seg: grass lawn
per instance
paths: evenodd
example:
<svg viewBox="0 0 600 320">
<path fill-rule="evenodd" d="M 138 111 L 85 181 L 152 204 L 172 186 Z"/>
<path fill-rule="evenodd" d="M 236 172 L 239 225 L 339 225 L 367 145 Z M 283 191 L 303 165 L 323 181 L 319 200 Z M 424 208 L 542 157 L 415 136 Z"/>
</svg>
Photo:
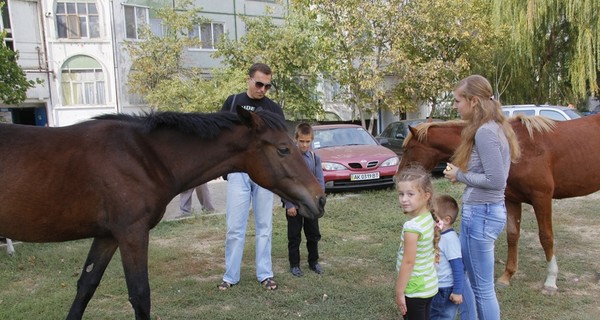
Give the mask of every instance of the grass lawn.
<svg viewBox="0 0 600 320">
<path fill-rule="evenodd" d="M 215 288 L 223 275 L 225 226 L 224 215 L 200 216 L 181 221 L 163 222 L 151 231 L 149 266 L 153 319 L 399 319 L 394 303 L 395 261 L 401 227 L 406 218 L 399 209 L 396 192 L 392 189 L 329 195 L 325 216 L 320 220 L 322 239 L 320 243 L 321 261 L 326 273 L 320 276 L 311 272 L 305 262 L 302 266 L 306 275 L 301 278 L 293 277 L 288 271 L 286 221 L 281 207 L 274 210 L 273 263 L 279 290 L 270 293 L 262 289 L 255 278 L 254 261 L 254 225 L 250 220 L 240 284 L 223 293 Z M 510 287 L 497 290 L 504 319 L 597 319 L 600 307 L 597 297 L 600 292 L 600 244 L 598 240 L 600 192 L 589 196 L 555 201 L 554 213 L 555 246 L 559 265 L 558 294 L 544 297 L 540 292 L 546 273 L 546 263 L 537 235 L 537 226 L 530 206 L 524 206 L 518 271 Z M 65 319 L 76 291 L 75 286 L 92 240 L 82 240 L 55 244 L 17 244 L 15 257 L 0 256 L 0 319 Z M 115 254 L 97 291 L 86 310 L 85 319 L 131 319 L 135 317 L 129 303 L 119 254 Z M 496 244 L 496 277 L 502 273 L 506 256 L 506 239 L 504 233 Z M 437 191 L 460 197 L 462 186 L 450 184 L 440 179 L 435 182 Z M 302 259 L 306 259 L 304 241 L 301 248 Z"/>
</svg>

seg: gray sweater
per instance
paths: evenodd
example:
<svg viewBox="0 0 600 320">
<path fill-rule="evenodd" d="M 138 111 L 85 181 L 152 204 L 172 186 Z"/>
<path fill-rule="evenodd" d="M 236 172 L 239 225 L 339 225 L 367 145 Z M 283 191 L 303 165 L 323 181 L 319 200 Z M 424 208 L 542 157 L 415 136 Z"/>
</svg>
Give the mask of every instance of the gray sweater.
<svg viewBox="0 0 600 320">
<path fill-rule="evenodd" d="M 467 172 L 459 171 L 456 176 L 458 181 L 466 184 L 462 199 L 463 204 L 472 204 L 495 203 L 504 201 L 504 193 L 511 162 L 509 145 L 501 126 L 496 121 L 491 121 L 482 125 L 476 132 L 474 145 L 469 163 Z"/>
</svg>

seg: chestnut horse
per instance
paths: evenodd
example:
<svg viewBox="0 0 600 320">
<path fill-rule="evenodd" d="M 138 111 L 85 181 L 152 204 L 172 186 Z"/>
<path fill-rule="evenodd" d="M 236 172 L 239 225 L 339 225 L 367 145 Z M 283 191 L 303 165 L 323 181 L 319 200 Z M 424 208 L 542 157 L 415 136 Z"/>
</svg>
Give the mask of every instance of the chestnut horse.
<svg viewBox="0 0 600 320">
<path fill-rule="evenodd" d="M 150 319 L 151 304 L 148 277 L 148 254 L 149 230 L 160 222 L 167 205 L 177 194 L 227 173 L 236 171 L 247 172 L 256 183 L 297 204 L 300 213 L 309 218 L 320 218 L 324 213 L 325 195 L 288 134 L 283 120 L 273 113 L 262 111 L 253 114 L 239 107 L 236 113 L 195 114 L 167 113 L 152 113 L 140 116 L 124 115 L 105 115 L 89 121 L 67 127 L 53 128 L 0 124 L 0 234 L 13 239 L 30 242 L 57 242 L 87 238 L 94 238 L 77 285 L 77 292 L 67 317 L 71 319 L 81 319 L 116 249 L 120 249 L 129 298 L 137 319 Z"/>
<path fill-rule="evenodd" d="M 497 281 L 497 285 L 509 285 L 511 278 L 518 269 L 518 242 L 520 235 L 520 226 L 523 202 L 533 206 L 538 224 L 539 237 L 548 265 L 543 293 L 552 293 L 557 290 L 556 281 L 558 270 L 554 249 L 554 239 L 552 223 L 552 199 L 560 199 L 587 195 L 600 189 L 600 166 L 597 153 L 600 148 L 600 115 L 594 115 L 562 122 L 555 122 L 543 117 L 520 117 L 510 119 L 513 128 L 519 140 L 523 156 L 518 162 L 511 165 L 505 193 L 505 201 L 507 209 L 507 230 L 508 256 L 504 273 Z M 398 171 L 410 163 L 416 162 L 431 170 L 438 162 L 449 161 L 460 141 L 464 123 L 459 121 L 451 121 L 444 123 L 430 123 L 411 128 L 409 136 L 404 143 L 404 151 Z"/>
</svg>

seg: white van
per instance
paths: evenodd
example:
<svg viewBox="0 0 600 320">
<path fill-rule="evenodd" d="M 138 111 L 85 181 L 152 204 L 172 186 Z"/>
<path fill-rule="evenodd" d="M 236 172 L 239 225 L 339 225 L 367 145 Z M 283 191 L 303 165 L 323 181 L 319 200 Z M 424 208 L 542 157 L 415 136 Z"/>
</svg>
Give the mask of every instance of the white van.
<svg viewBox="0 0 600 320">
<path fill-rule="evenodd" d="M 540 105 L 532 105 L 512 105 L 502 106 L 503 111 L 505 116 L 509 117 L 520 114 L 526 115 L 530 116 L 537 115 L 545 116 L 551 119 L 558 121 L 562 121 L 580 118 L 581 116 L 576 110 L 571 108 L 562 106 Z"/>
</svg>

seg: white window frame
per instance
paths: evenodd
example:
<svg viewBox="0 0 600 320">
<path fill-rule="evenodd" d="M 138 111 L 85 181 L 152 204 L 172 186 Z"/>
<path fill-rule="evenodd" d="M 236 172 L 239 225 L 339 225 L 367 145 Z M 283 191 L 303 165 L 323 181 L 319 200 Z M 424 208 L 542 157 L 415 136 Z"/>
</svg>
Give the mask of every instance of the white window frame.
<svg viewBox="0 0 600 320">
<path fill-rule="evenodd" d="M 101 37 L 101 22 L 97 3 L 93 0 L 72 0 L 68 1 L 57 1 L 55 13 L 56 17 L 56 27 L 57 37 L 61 39 L 96 39 Z M 95 9 L 95 12 L 90 12 L 91 7 Z"/>
<path fill-rule="evenodd" d="M 193 49 L 212 50 L 216 50 L 216 44 L 219 39 L 225 32 L 225 23 L 212 21 L 210 22 L 206 22 L 199 25 L 195 25 L 191 31 L 190 29 L 189 36 L 191 38 L 198 38 L 201 42 L 201 47 L 197 47 Z M 206 38 L 210 38 L 207 42 L 204 38 L 203 35 L 206 30 L 211 34 Z M 220 34 L 215 34 L 215 26 L 220 26 Z"/>
<path fill-rule="evenodd" d="M 10 14 L 7 1 L 4 1 L 3 11 L 4 9 L 8 18 L 8 21 L 4 21 L 2 14 L 0 14 L 0 32 L 6 32 L 4 39 L 4 44 L 10 49 L 14 51 L 14 40 L 12 37 L 12 31 L 10 18 Z M 5 26 L 6 23 L 6 28 Z"/>
<path fill-rule="evenodd" d="M 96 105 L 105 105 L 107 98 L 106 77 L 103 68 L 70 68 L 64 65 L 61 69 L 61 95 L 63 106 Z"/>
<path fill-rule="evenodd" d="M 123 4 L 123 19 L 125 26 L 124 31 L 124 35 L 125 39 L 134 40 L 141 40 L 140 28 L 145 25 L 150 25 L 149 11 L 149 7 L 127 4 Z M 128 17 L 128 10 L 133 10 L 133 17 Z M 133 27 L 133 30 L 129 29 Z"/>
</svg>

